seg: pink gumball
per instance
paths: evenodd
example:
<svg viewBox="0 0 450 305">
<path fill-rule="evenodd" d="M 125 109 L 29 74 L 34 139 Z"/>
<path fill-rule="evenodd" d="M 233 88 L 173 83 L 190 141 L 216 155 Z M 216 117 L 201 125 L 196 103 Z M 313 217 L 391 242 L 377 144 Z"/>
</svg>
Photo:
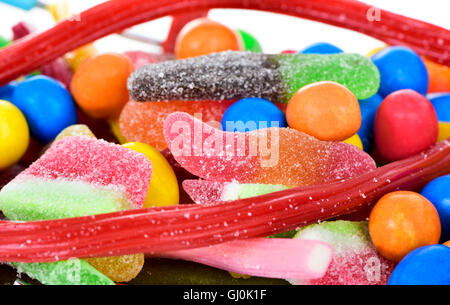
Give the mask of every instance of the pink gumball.
<svg viewBox="0 0 450 305">
<path fill-rule="evenodd" d="M 376 114 L 375 123 L 375 139 L 378 151 L 382 157 L 389 161 L 393 161 L 405 158 L 421 152 L 437 142 L 438 130 L 438 121 L 436 113 L 431 103 L 422 95 L 410 89 L 406 89 L 397 91 L 387 96 L 381 104 Z"/>
</svg>

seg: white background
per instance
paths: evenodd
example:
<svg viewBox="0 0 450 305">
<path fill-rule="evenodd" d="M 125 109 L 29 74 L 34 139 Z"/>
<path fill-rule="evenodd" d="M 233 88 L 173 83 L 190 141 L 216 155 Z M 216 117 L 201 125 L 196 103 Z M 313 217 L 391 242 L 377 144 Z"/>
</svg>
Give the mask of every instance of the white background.
<svg viewBox="0 0 450 305">
<path fill-rule="evenodd" d="M 320 41 L 326 41 L 334 44 L 349 52 L 366 53 L 375 47 L 382 46 L 383 43 L 364 35 L 351 31 L 345 30 L 320 23 L 282 15 L 261 12 L 240 10 L 213 10 L 210 14 L 211 18 L 221 22 L 233 28 L 240 28 L 253 34 L 261 43 L 266 53 L 276 53 L 286 49 L 292 49 L 299 50 L 312 43 Z M 448 29 L 450 28 L 450 0 L 367 0 L 366 2 L 375 6 L 432 23 Z M 27 21 L 37 26 L 40 31 L 51 27 L 54 23 L 50 14 L 43 10 L 37 9 L 27 12 L 0 3 L 0 36 L 11 37 L 11 26 L 20 21 Z M 117 35 L 112 35 L 97 42 L 96 46 L 102 51 L 109 51 L 122 52 L 128 50 L 134 50 L 159 51 L 148 45 L 128 41 L 124 43 L 123 39 Z M 165 39 L 169 26 L 170 18 L 166 17 L 134 28 L 133 31 L 146 36 L 160 40 Z M 95 0 L 70 0 L 71 9 L 77 12 L 102 2 Z M 57 2 L 57 0 L 42 0 L 42 2 L 51 3 Z"/>
</svg>

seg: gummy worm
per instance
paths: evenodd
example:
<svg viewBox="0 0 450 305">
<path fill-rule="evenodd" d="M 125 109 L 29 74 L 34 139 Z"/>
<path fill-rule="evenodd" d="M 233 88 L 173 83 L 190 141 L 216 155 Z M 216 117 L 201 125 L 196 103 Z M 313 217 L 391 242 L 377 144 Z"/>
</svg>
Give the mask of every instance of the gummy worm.
<svg viewBox="0 0 450 305">
<path fill-rule="evenodd" d="M 371 36 L 392 45 L 401 44 L 411 47 L 420 54 L 446 65 L 450 65 L 450 53 L 448 49 L 450 42 L 450 31 L 440 27 L 414 19 L 395 14 L 384 10 L 378 10 L 381 19 L 377 21 L 370 18 L 370 13 L 374 8 L 361 2 L 352 0 L 244 0 L 161 0 L 157 1 L 141 0 L 110 0 L 83 12 L 76 18 L 71 18 L 61 22 L 52 28 L 40 34 L 28 37 L 0 51 L 0 86 L 53 60 L 78 47 L 110 34 L 115 33 L 137 24 L 159 18 L 168 15 L 174 15 L 196 11 L 205 11 L 209 9 L 218 8 L 252 9 L 285 14 L 313 20 L 357 31 Z"/>
<path fill-rule="evenodd" d="M 365 207 L 386 193 L 397 190 L 415 190 L 437 177 L 450 173 L 450 138 L 415 156 L 392 163 L 356 177 L 323 185 L 299 187 L 252 198 L 208 205 L 186 205 L 135 210 L 81 217 L 46 221 L 24 222 L 0 221 L 0 261 L 33 262 L 47 262 L 79 257 L 122 255 L 133 253 L 147 253 L 152 254 L 170 251 L 203 247 L 234 240 L 261 237 L 294 229 L 310 223 L 354 212 Z"/>
</svg>

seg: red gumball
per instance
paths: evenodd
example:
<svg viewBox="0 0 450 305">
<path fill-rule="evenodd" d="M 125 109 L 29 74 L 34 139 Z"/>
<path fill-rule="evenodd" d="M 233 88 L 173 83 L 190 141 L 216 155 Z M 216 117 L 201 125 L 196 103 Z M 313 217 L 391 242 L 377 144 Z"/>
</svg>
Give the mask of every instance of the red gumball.
<svg viewBox="0 0 450 305">
<path fill-rule="evenodd" d="M 436 113 L 431 103 L 422 95 L 410 89 L 406 89 L 397 91 L 387 96 L 381 104 L 376 114 L 375 123 L 375 139 L 378 151 L 382 157 L 389 161 L 393 161 L 405 158 L 421 152 L 436 143 L 438 135 L 438 121 Z"/>
</svg>

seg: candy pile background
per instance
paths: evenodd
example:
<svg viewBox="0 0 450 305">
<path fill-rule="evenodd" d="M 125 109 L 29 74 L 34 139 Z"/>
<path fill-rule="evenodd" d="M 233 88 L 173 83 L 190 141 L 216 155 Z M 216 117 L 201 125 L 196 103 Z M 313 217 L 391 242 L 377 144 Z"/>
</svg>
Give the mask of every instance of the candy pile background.
<svg viewBox="0 0 450 305">
<path fill-rule="evenodd" d="M 449 69 L 418 56 L 409 48 L 399 46 L 391 47 L 361 34 L 295 18 L 270 14 L 274 24 L 266 25 L 267 13 L 217 10 L 209 14 L 211 21 L 201 20 L 184 28 L 175 46 L 174 53 L 161 55 L 159 47 L 113 35 L 69 53 L 0 89 L 2 124 L 6 126 L 2 145 L 0 209 L 9 220 L 46 220 L 100 214 L 92 219 L 92 226 L 106 213 L 133 213 L 133 209 L 156 207 L 156 212 L 170 211 L 185 222 L 200 220 L 201 226 L 175 229 L 160 215 L 151 220 L 153 225 L 161 225 L 159 236 L 146 233 L 120 248 L 120 242 L 91 247 L 81 242 L 72 248 L 91 257 L 85 259 L 33 258 L 18 259 L 12 266 L 25 275 L 25 282 L 48 284 L 112 284 L 116 283 L 161 284 L 225 284 L 229 283 L 300 284 L 450 284 L 450 248 L 439 244 L 450 240 L 448 139 L 450 127 Z M 234 232 L 235 241 L 222 243 L 222 231 L 206 218 L 208 204 L 235 200 L 249 220 L 254 214 L 262 218 L 263 207 L 282 206 L 282 197 L 309 201 L 303 222 L 294 230 L 264 238 L 239 239 L 249 233 L 244 225 Z M 198 126 L 214 140 L 225 139 L 234 131 L 235 143 L 251 143 L 253 135 L 280 147 L 281 164 L 267 169 L 261 160 L 248 156 L 227 159 L 210 151 L 204 157 L 179 155 L 173 145 L 182 134 L 173 131 L 176 124 L 181 122 L 188 126 Z M 13 32 L 15 40 L 43 30 L 54 24 L 49 13 L 39 10 L 26 13 L 0 5 L 0 14 L 15 16 L 0 25 L 0 34 Z M 192 43 L 209 28 L 220 36 L 227 49 L 254 53 L 229 52 L 197 58 Z M 209 248 L 206 238 L 197 248 L 180 250 L 169 242 L 172 236 L 199 230 L 217 230 Z M 428 16 L 423 8 L 409 1 L 407 10 L 398 0 L 392 10 L 448 28 L 448 16 Z M 167 18 L 135 27 L 132 32 L 162 41 L 169 25 Z M 384 187 L 392 191 L 390 175 L 401 185 L 402 175 L 410 175 L 411 188 L 422 193 L 404 191 L 381 193 Z M 347 202 L 366 202 L 384 195 L 378 202 L 353 214 L 344 211 Z M 228 122 L 259 120 L 260 126 L 229 128 Z M 255 76 L 233 89 L 233 77 L 252 72 Z M 203 121 L 213 120 L 228 133 L 217 130 L 190 115 L 203 113 Z M 257 79 L 263 66 L 272 83 L 259 87 Z M 273 131 L 266 136 L 263 131 L 265 127 L 292 127 L 275 131 L 282 139 L 275 144 Z M 177 205 L 194 201 L 202 211 L 185 207 Z M 253 209 L 252 197 L 259 196 L 260 210 Z M 77 1 L 74 11 L 86 8 L 86 1 Z M 25 245 L 36 237 L 17 236 Z M 421 172 L 430 182 L 422 191 Z M 63 17 L 67 12 L 55 9 L 52 17 Z M 5 266 L 0 275 L 8 277 L 12 270 Z M 182 247 L 189 248 L 190 238 L 181 240 Z M 193 137 L 187 148 L 195 150 L 196 141 Z M 233 71 L 233 63 L 242 64 L 242 70 Z M 321 184 L 329 190 L 323 193 L 315 185 Z M 299 170 L 298 159 L 309 165 Z M 74 240 L 84 237 L 74 231 Z M 349 214 L 336 220 L 332 215 Z M 227 208 L 227 203 L 210 209 Z M 244 217 L 239 211 L 235 222 Z M 299 77 L 298 71 L 310 71 Z M 285 210 L 299 208 L 291 204 Z M 275 216 L 268 223 L 278 223 Z M 185 61 L 171 62 L 174 57 Z M 219 226 L 229 227 L 224 220 Z M 141 242 L 148 239 L 149 247 Z"/>
</svg>

